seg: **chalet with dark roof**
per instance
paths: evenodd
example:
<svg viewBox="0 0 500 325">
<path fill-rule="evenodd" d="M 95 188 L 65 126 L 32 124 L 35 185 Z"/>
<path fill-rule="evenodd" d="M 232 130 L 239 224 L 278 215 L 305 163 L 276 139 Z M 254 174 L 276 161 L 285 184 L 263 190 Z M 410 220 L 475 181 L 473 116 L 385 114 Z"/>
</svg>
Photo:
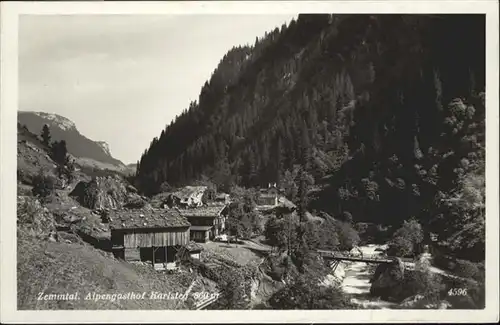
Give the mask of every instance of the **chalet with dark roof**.
<svg viewBox="0 0 500 325">
<path fill-rule="evenodd" d="M 220 235 L 225 229 L 225 224 L 227 216 L 227 209 L 225 204 L 211 203 L 201 207 L 178 210 L 182 216 L 186 218 L 191 223 L 190 232 L 191 240 L 201 242 L 205 242 L 212 239 L 216 236 Z"/>
<path fill-rule="evenodd" d="M 110 222 L 111 239 L 115 256 L 130 261 L 150 261 L 155 265 L 156 263 L 165 264 L 174 262 L 177 251 L 183 246 L 189 243 L 190 239 L 190 222 L 176 210 L 126 210 L 110 211 L 111 224 Z"/>
</svg>

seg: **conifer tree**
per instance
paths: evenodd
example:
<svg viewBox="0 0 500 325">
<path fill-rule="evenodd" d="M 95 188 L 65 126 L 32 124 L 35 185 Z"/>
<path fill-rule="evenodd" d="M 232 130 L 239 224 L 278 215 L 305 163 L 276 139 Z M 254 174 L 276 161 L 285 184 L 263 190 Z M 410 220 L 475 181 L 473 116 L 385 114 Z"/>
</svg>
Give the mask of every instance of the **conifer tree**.
<svg viewBox="0 0 500 325">
<path fill-rule="evenodd" d="M 43 127 L 41 135 L 42 139 L 42 143 L 46 146 L 49 147 L 50 145 L 51 136 L 50 134 L 50 130 L 47 124 L 46 123 Z"/>
<path fill-rule="evenodd" d="M 66 141 L 64 140 L 60 140 L 62 141 L 55 142 L 53 143 L 52 148 L 52 159 L 57 163 L 61 165 L 65 165 L 68 161 L 67 152 Z"/>
</svg>

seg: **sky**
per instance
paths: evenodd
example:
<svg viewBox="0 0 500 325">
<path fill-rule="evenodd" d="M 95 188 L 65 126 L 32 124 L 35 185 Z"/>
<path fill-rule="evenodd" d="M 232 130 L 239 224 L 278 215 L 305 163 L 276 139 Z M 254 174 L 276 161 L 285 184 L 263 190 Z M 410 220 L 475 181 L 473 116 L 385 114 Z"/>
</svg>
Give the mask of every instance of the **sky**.
<svg viewBox="0 0 500 325">
<path fill-rule="evenodd" d="M 219 62 L 227 51 L 234 46 L 254 43 L 256 38 L 292 19 L 294 15 L 197 15 L 22 15 L 19 19 L 19 111 L 39 111 L 59 114 L 73 121 L 81 133 L 92 140 L 107 142 L 114 157 L 127 164 L 136 162 L 154 137 L 158 136 L 168 123 L 189 106 L 190 102 L 198 99 L 202 85 L 208 80 Z"/>
</svg>

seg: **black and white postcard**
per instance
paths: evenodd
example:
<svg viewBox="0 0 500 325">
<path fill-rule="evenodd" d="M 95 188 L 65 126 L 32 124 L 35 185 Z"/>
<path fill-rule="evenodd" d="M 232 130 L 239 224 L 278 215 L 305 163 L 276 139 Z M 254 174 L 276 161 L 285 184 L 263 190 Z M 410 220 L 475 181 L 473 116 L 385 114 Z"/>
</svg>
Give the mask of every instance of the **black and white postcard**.
<svg viewBox="0 0 500 325">
<path fill-rule="evenodd" d="M 491 1 L 159 2 L 5 2 L 1 3 L 1 264 L 2 322 L 191 322 L 308 322 L 497 322 L 499 317 L 498 176 L 498 3 Z"/>
</svg>

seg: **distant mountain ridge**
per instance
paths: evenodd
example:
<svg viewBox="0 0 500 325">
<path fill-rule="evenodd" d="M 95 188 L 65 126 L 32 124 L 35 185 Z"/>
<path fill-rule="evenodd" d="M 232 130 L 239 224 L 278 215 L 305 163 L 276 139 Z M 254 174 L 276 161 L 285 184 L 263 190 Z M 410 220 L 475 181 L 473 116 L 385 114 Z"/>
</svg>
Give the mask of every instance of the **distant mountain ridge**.
<svg viewBox="0 0 500 325">
<path fill-rule="evenodd" d="M 104 141 L 96 141 L 96 142 L 107 154 L 111 156 L 110 148 L 108 143 Z"/>
<path fill-rule="evenodd" d="M 18 121 L 21 125 L 25 125 L 32 133 L 39 134 L 46 123 L 49 127 L 52 141 L 66 140 L 68 152 L 78 158 L 86 158 L 121 168 L 126 166 L 120 161 L 112 156 L 108 144 L 103 141 L 94 141 L 81 134 L 78 130 L 74 122 L 65 117 L 55 114 L 40 112 L 23 111 L 18 113 Z"/>
</svg>

